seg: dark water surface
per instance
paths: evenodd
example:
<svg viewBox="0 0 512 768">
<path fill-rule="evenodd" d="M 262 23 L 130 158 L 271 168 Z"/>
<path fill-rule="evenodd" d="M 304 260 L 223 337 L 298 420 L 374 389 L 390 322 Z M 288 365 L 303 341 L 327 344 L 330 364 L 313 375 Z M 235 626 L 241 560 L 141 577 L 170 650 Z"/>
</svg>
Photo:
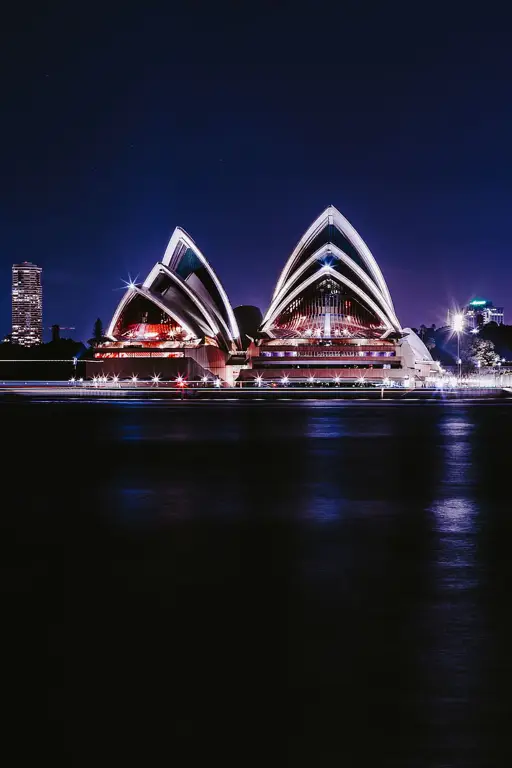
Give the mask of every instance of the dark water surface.
<svg viewBox="0 0 512 768">
<path fill-rule="evenodd" d="M 23 713 L 39 663 L 41 629 L 47 633 L 49 665 L 49 728 L 54 746 L 52 763 L 72 765 L 137 765 L 482 766 L 512 765 L 511 735 L 512 657 L 512 404 L 242 403 L 32 403 L 1 405 L 4 483 L 14 497 L 2 506 L 2 568 L 8 608 L 13 613 L 11 658 L 20 665 L 19 699 L 11 705 Z"/>
</svg>

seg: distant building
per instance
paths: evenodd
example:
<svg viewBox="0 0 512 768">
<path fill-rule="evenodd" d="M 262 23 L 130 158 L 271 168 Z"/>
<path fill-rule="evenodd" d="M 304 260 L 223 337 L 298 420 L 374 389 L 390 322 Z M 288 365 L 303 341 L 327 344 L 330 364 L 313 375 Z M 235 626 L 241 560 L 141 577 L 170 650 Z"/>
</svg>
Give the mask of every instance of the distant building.
<svg viewBox="0 0 512 768">
<path fill-rule="evenodd" d="M 462 309 L 462 313 L 464 316 L 464 321 L 465 329 L 470 331 L 478 328 L 490 322 L 494 322 L 500 324 L 504 324 L 504 311 L 503 307 L 495 307 L 492 301 L 480 298 L 474 298 L 467 306 Z M 452 325 L 451 318 L 451 314 L 449 311 L 448 316 L 448 325 Z"/>
<path fill-rule="evenodd" d="M 23 346 L 30 346 L 41 344 L 43 339 L 42 312 L 42 268 L 29 262 L 24 262 L 12 266 L 12 343 L 19 344 Z"/>
</svg>

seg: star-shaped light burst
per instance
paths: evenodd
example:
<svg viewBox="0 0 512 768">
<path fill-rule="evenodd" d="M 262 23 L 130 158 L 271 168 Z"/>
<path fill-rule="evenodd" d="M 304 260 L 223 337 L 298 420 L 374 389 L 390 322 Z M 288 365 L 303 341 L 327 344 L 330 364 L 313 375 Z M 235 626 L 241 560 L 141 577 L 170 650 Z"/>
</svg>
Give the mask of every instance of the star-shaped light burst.
<svg viewBox="0 0 512 768">
<path fill-rule="evenodd" d="M 128 289 L 133 290 L 137 287 L 136 286 L 139 275 L 138 273 L 135 278 L 136 279 L 132 279 L 130 273 L 128 273 L 128 281 L 124 280 L 122 280 L 122 282 L 126 288 L 130 288 Z"/>
</svg>

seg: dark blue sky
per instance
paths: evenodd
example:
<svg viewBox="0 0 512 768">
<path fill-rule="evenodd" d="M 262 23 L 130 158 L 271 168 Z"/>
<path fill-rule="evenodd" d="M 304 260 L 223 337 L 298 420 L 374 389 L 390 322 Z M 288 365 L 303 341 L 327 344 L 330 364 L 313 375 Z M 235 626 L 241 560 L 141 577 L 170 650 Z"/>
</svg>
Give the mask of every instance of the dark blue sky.
<svg viewBox="0 0 512 768">
<path fill-rule="evenodd" d="M 512 183 L 512 60 L 509 15 L 491 2 L 474 9 L 464 3 L 279 2 L 191 2 L 183 3 L 97 4 L 52 3 L 33 13 L 24 5 L 0 30 L 1 93 L 0 334 L 10 329 L 10 264 L 30 259 L 44 267 L 44 324 L 76 325 L 75 337 L 86 339 L 98 314 L 106 323 L 122 293 L 118 289 L 128 272 L 143 277 L 161 256 L 175 224 L 188 231 L 215 267 L 234 305 L 252 302 L 265 309 L 283 263 L 303 231 L 327 204 L 335 204 L 364 237 L 384 271 L 402 324 L 443 323 L 448 305 L 481 294 L 504 306 L 512 321 L 512 269 L 510 223 Z"/>
</svg>

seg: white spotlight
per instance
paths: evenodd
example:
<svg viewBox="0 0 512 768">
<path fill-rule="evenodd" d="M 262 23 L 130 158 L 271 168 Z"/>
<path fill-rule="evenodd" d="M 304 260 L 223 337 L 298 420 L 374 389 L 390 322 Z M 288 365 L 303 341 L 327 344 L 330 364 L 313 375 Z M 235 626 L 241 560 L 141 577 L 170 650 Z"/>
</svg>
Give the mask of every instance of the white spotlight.
<svg viewBox="0 0 512 768">
<path fill-rule="evenodd" d="M 453 315 L 452 320 L 452 328 L 455 333 L 461 333 L 464 329 L 464 316 L 461 312 Z"/>
</svg>

